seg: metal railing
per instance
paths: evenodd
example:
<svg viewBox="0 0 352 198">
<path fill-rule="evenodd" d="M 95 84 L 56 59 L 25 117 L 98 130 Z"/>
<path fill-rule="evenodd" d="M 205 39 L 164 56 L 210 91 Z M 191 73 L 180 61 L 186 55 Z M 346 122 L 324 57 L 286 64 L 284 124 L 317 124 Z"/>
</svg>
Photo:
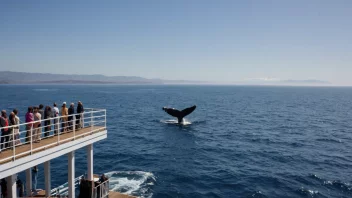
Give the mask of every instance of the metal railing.
<svg viewBox="0 0 352 198">
<path fill-rule="evenodd" d="M 102 198 L 109 197 L 109 189 L 110 185 L 109 183 L 109 179 L 101 183 L 97 186 L 93 188 L 93 191 L 92 198 Z M 68 195 L 68 183 L 66 183 L 64 184 L 59 186 L 51 190 L 51 197 L 67 197 Z M 77 193 L 77 189 L 79 189 L 81 179 L 85 178 L 84 175 L 82 175 L 74 179 L 74 187 Z"/>
<path fill-rule="evenodd" d="M 93 194 L 93 198 L 104 198 L 109 196 L 109 179 L 105 181 L 98 185 L 99 186 L 94 187 Z"/>
<path fill-rule="evenodd" d="M 68 183 L 64 183 L 66 184 L 61 185 L 58 187 L 51 190 L 51 197 L 67 197 L 68 195 Z M 80 176 L 76 178 L 75 177 L 74 184 L 74 185 L 75 190 L 78 186 L 79 187 L 81 179 L 85 177 L 82 175 Z"/>
<path fill-rule="evenodd" d="M 106 127 L 106 109 L 98 109 L 86 108 L 84 112 L 79 114 L 73 114 L 65 116 L 61 116 L 53 117 L 36 121 L 3 127 L 0 128 L 1 132 L 0 151 L 0 164 L 4 161 L 15 161 L 17 157 L 20 157 L 26 155 L 31 155 L 35 152 L 45 149 L 45 148 L 61 144 L 61 143 L 71 141 L 83 136 L 89 135 Z M 44 139 L 48 139 L 49 138 L 55 138 L 55 141 L 50 141 L 49 143 L 39 147 L 34 145 Z M 30 145 L 30 149 L 16 153 L 16 149 L 17 148 L 23 145 Z M 12 155 L 1 156 L 1 152 L 6 150 L 12 150 Z M 86 132 L 77 134 L 76 132 L 82 129 L 91 127 L 91 129 Z M 67 133 L 71 133 L 70 137 L 64 139 L 60 139 Z M 11 122 L 7 117 L 9 123 Z"/>
</svg>

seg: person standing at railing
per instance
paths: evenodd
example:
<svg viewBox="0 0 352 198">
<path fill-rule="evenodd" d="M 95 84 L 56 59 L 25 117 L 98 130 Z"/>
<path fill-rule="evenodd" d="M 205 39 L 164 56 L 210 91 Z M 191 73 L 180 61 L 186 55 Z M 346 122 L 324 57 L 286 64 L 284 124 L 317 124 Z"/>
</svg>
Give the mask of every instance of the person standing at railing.
<svg viewBox="0 0 352 198">
<path fill-rule="evenodd" d="M 15 120 L 15 116 L 14 112 L 11 112 L 9 118 L 9 126 L 10 124 L 9 131 L 9 147 L 15 146 L 14 145 L 15 140 L 14 137 L 14 129 L 16 126 Z"/>
<path fill-rule="evenodd" d="M 9 126 L 9 121 L 7 117 L 6 110 L 2 110 L 1 113 L 0 121 L 1 133 L 1 139 L 0 143 L 1 145 L 0 150 L 4 149 L 2 148 L 7 148 L 9 145 L 9 140 L 10 130 L 8 126 Z"/>
<path fill-rule="evenodd" d="M 42 133 L 41 126 L 41 114 L 39 112 L 38 107 L 35 107 L 34 110 L 34 119 L 35 123 L 34 124 L 34 128 L 33 141 L 37 143 L 39 143 L 41 139 L 41 131 Z"/>
<path fill-rule="evenodd" d="M 24 187 L 23 183 L 19 177 L 17 176 L 16 184 L 17 190 L 17 196 L 19 197 L 23 197 L 24 195 Z"/>
<path fill-rule="evenodd" d="M 27 124 L 26 127 L 26 132 L 27 130 L 26 135 L 25 142 L 28 143 L 32 141 L 33 132 L 31 132 L 31 131 L 33 127 L 34 117 L 33 111 L 33 107 L 28 107 L 28 110 L 25 116 L 25 120 Z"/>
<path fill-rule="evenodd" d="M 52 113 L 51 108 L 50 106 L 46 106 L 45 109 L 44 113 L 44 117 L 45 121 L 44 122 L 45 130 L 44 137 L 50 136 L 49 135 L 49 134 L 51 130 L 51 123 Z"/>
<path fill-rule="evenodd" d="M 69 118 L 68 116 L 69 126 L 69 130 L 73 130 L 73 123 L 74 125 L 73 120 L 73 115 L 75 114 L 74 111 L 74 103 L 72 103 L 71 102 L 70 107 L 68 110 Z"/>
<path fill-rule="evenodd" d="M 56 103 L 54 103 L 53 106 L 53 110 L 52 114 L 53 112 L 53 117 L 55 118 L 54 121 L 54 133 L 56 136 L 59 132 L 58 122 L 59 124 L 59 118 L 56 117 L 59 117 L 59 110 Z"/>
<path fill-rule="evenodd" d="M 82 124 L 82 120 L 80 119 L 83 119 L 84 108 L 82 103 L 80 102 L 82 101 L 78 101 L 77 109 L 76 122 L 77 129 L 79 128 L 83 128 Z"/>
<path fill-rule="evenodd" d="M 1 179 L 0 183 L 1 187 L 1 193 L 2 197 L 6 198 L 7 196 L 7 183 L 5 179 Z"/>
<path fill-rule="evenodd" d="M 99 180 L 101 183 L 102 183 L 108 180 L 108 178 L 109 177 L 105 176 L 105 174 L 102 174 Z"/>
<path fill-rule="evenodd" d="M 37 166 L 34 166 L 32 169 L 32 189 L 33 195 L 36 195 L 37 193 L 36 188 L 37 190 L 37 180 L 38 172 L 39 170 Z"/>
<path fill-rule="evenodd" d="M 38 110 L 38 111 L 41 115 L 41 119 L 44 119 L 44 108 L 43 110 L 44 106 L 43 104 L 40 104 Z M 40 122 L 40 125 L 39 126 L 41 131 L 40 132 L 42 133 L 44 127 L 44 123 Z"/>
<path fill-rule="evenodd" d="M 62 109 L 61 108 L 62 122 L 62 127 L 61 131 L 63 132 L 68 131 L 67 125 L 68 117 L 67 118 L 68 114 L 68 108 L 66 106 L 66 102 L 63 102 Z"/>
<path fill-rule="evenodd" d="M 20 136 L 20 127 L 19 129 L 20 120 L 18 116 L 18 110 L 16 109 L 14 109 L 13 112 L 15 116 L 14 120 L 15 122 L 14 133 L 15 141 L 15 145 L 17 145 L 21 143 Z"/>
</svg>

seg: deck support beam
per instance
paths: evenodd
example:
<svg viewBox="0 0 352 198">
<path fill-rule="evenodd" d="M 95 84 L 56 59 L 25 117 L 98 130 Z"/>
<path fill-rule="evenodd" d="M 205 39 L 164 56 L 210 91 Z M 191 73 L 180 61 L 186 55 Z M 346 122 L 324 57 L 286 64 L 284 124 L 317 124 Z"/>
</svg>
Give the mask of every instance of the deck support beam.
<svg viewBox="0 0 352 198">
<path fill-rule="evenodd" d="M 26 196 L 29 197 L 31 196 L 32 184 L 32 174 L 31 170 L 32 172 L 31 168 L 30 168 L 26 170 Z"/>
<path fill-rule="evenodd" d="M 50 161 L 46 161 L 44 164 L 44 168 L 45 180 L 45 195 L 46 197 L 50 197 L 51 191 L 51 176 L 50 165 Z"/>
<path fill-rule="evenodd" d="M 72 152 L 68 153 L 68 197 L 71 198 L 75 198 L 75 186 L 74 182 L 75 178 L 75 153 L 73 150 Z"/>
<path fill-rule="evenodd" d="M 87 168 L 88 172 L 87 174 L 88 180 L 93 181 L 93 143 L 87 146 Z"/>
<path fill-rule="evenodd" d="M 17 198 L 17 192 L 16 183 L 17 175 L 15 174 L 13 175 L 11 175 L 6 178 L 7 182 L 7 189 L 8 197 L 11 198 Z"/>
</svg>

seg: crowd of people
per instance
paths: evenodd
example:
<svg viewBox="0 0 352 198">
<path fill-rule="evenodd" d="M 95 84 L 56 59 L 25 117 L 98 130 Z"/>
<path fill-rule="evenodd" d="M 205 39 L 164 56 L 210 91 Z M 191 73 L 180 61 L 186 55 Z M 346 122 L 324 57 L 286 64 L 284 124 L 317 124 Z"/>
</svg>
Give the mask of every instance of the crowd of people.
<svg viewBox="0 0 352 198">
<path fill-rule="evenodd" d="M 41 103 L 39 106 L 30 106 L 25 116 L 26 129 L 25 142 L 23 143 L 31 143 L 29 142 L 37 143 L 43 138 L 52 137 L 49 132 L 54 131 L 54 136 L 62 133 L 72 131 L 74 126 L 78 129 L 83 127 L 83 116 L 84 110 L 83 105 L 81 101 L 79 101 L 75 113 L 75 108 L 74 103 L 71 103 L 69 108 L 66 107 L 66 102 L 63 102 L 61 109 L 61 112 L 56 103 L 53 104 L 53 107 L 49 106 L 44 107 Z M 19 111 L 15 109 L 8 115 L 5 109 L 1 111 L 0 121 L 1 135 L 0 147 L 0 151 L 7 148 L 11 148 L 15 145 L 21 144 L 20 131 L 19 123 L 20 125 Z M 74 124 L 74 117 L 76 118 L 76 122 Z M 52 128 L 53 124 L 54 126 L 53 131 Z M 59 126 L 61 122 L 61 128 Z M 61 129 L 59 132 L 59 127 Z"/>
</svg>

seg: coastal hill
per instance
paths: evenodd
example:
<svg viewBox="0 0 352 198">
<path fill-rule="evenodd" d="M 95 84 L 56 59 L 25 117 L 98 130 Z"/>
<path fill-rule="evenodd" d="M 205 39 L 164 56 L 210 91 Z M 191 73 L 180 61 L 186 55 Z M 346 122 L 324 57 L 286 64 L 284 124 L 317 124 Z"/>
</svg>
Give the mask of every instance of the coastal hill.
<svg viewBox="0 0 352 198">
<path fill-rule="evenodd" d="M 73 75 L 61 74 L 39 73 L 13 72 L 11 71 L 2 71 L 0 74 L 0 84 L 193 84 L 204 83 L 206 82 L 194 81 L 185 81 L 153 79 L 149 79 L 135 76 L 115 76 L 93 75 Z"/>
<path fill-rule="evenodd" d="M 331 83 L 327 81 L 315 80 L 288 80 L 254 79 L 246 80 L 242 81 L 226 82 L 195 81 L 185 80 L 174 80 L 152 79 L 134 76 L 116 76 L 94 75 L 81 75 L 73 74 L 75 75 L 61 74 L 38 73 L 14 72 L 10 71 L 0 71 L 0 84 L 152 84 L 156 85 L 161 84 L 213 84 L 236 85 L 259 85 L 282 86 L 324 86 L 331 85 Z"/>
</svg>

